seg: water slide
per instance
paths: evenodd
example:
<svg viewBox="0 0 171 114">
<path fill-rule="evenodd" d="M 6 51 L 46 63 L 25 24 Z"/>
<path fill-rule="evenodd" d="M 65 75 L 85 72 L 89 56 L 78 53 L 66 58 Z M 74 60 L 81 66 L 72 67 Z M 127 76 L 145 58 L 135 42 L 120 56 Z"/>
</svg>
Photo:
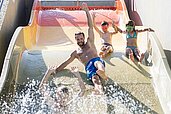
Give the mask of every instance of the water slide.
<svg viewBox="0 0 171 114">
<path fill-rule="evenodd" d="M 138 44 L 141 51 L 146 53 L 145 59 L 143 60 L 142 64 L 130 61 L 125 55 L 126 40 L 124 35 L 119 33 L 113 36 L 114 53 L 111 54 L 104 59 L 106 63 L 106 72 L 110 79 L 110 82 L 105 87 L 106 96 L 91 96 L 92 84 L 86 77 L 84 66 L 77 60 L 68 65 L 64 70 L 55 76 L 54 83 L 67 85 L 74 88 L 78 89 L 78 84 L 75 84 L 76 80 L 72 75 L 69 70 L 71 66 L 78 66 L 82 77 L 86 85 L 87 91 L 86 96 L 75 101 L 73 105 L 76 113 L 85 113 L 92 114 L 96 113 L 100 114 L 113 113 L 121 114 L 119 113 L 130 114 L 130 113 L 141 114 L 147 113 L 154 114 L 169 114 L 171 111 L 171 90 L 170 77 L 171 75 L 167 60 L 165 55 L 155 33 L 147 32 L 139 34 Z M 84 1 L 72 0 L 65 0 L 61 2 L 53 0 L 35 0 L 29 25 L 25 27 L 18 27 L 15 32 L 10 43 L 5 59 L 0 79 L 0 88 L 2 99 L 7 102 L 12 102 L 16 105 L 13 100 L 16 92 L 20 92 L 30 84 L 32 86 L 36 86 L 32 83 L 39 83 L 41 80 L 48 67 L 52 65 L 58 65 L 68 57 L 72 51 L 76 49 L 77 47 L 74 37 L 74 33 L 82 30 L 87 38 L 87 22 L 85 12 L 80 9 L 80 4 Z M 100 0 L 96 1 L 96 0 L 89 1 L 85 0 L 89 5 L 90 13 L 96 12 L 97 16 L 96 19 L 96 23 L 99 27 L 102 20 L 107 20 L 111 25 L 111 19 L 113 19 L 116 25 L 123 29 L 124 29 L 125 25 L 129 19 L 124 1 L 120 0 L 115 1 L 111 0 L 104 1 Z M 95 36 L 95 45 L 99 51 L 101 41 L 99 35 L 94 30 Z M 140 29 L 147 28 L 142 26 L 137 26 L 136 28 Z M 11 110 L 6 107 L 0 112 L 9 110 Z M 37 107 L 36 102 L 32 107 Z M 37 110 L 33 111 L 33 108 L 29 108 L 35 113 Z M 2 103 L 1 108 L 4 107 L 4 103 Z M 107 96 L 108 101 L 104 100 Z M 111 32 L 114 29 L 110 28 Z M 10 95 L 10 97 L 6 97 Z"/>
</svg>

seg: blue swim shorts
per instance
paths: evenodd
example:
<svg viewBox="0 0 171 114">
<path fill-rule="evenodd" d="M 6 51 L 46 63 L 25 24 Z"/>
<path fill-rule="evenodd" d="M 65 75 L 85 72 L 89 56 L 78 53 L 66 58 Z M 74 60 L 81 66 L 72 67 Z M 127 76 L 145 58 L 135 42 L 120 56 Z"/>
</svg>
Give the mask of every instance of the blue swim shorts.
<svg viewBox="0 0 171 114">
<path fill-rule="evenodd" d="M 91 59 L 86 65 L 85 69 L 87 74 L 87 78 L 90 79 L 92 79 L 93 76 L 97 74 L 97 72 L 96 74 L 97 69 L 94 64 L 96 61 L 100 61 L 105 67 L 105 63 L 100 57 L 96 57 L 96 58 Z"/>
</svg>

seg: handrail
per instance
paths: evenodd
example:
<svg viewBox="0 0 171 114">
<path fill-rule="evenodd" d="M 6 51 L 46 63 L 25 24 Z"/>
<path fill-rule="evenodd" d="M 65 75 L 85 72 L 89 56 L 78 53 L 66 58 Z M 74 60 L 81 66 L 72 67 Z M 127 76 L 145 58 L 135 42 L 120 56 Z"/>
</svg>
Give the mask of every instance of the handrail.
<svg viewBox="0 0 171 114">
<path fill-rule="evenodd" d="M 65 10 L 81 10 L 81 6 L 39 6 L 41 7 L 37 7 L 36 10 L 54 10 L 58 9 Z M 116 7 L 114 6 L 89 6 L 88 8 L 91 10 L 104 9 L 116 10 Z"/>
<path fill-rule="evenodd" d="M 160 53 L 163 61 L 165 65 L 168 75 L 171 76 L 171 70 L 168 63 L 167 59 L 162 46 L 156 34 L 152 32 L 149 34 L 151 35 L 150 39 L 153 39 L 156 43 Z M 171 77 L 170 78 L 171 80 Z"/>
<path fill-rule="evenodd" d="M 23 27 L 18 27 L 15 32 L 10 42 L 6 55 L 4 60 L 4 64 L 3 65 L 1 74 L 0 79 L 1 80 L 0 83 L 0 93 L 1 93 L 4 87 L 7 77 L 7 76 L 9 72 L 10 64 L 10 60 L 13 53 L 14 47 L 16 43 L 17 39 L 19 35 L 22 31 Z"/>
<path fill-rule="evenodd" d="M 0 0 L 0 12 L 4 1 L 4 0 Z"/>
<path fill-rule="evenodd" d="M 43 2 L 43 0 L 39 1 L 41 0 L 36 0 L 35 3 L 35 10 L 44 10 L 55 9 L 70 10 L 80 10 L 81 8 L 80 3 L 83 2 L 89 2 L 89 6 L 88 6 L 90 10 L 97 9 L 110 9 L 114 10 L 116 9 L 115 4 L 115 0 L 105 0 L 107 1 L 101 0 L 91 0 L 93 1 L 87 0 L 82 1 L 80 0 L 58 0 L 54 1 L 56 0 L 48 1 L 44 0 Z M 63 3 L 64 2 L 66 3 Z"/>
<path fill-rule="evenodd" d="M 152 50 L 152 59 L 153 63 L 152 68 L 152 72 L 154 88 L 157 94 L 162 107 L 165 114 L 170 114 L 171 111 L 169 107 L 171 100 L 171 70 L 168 63 L 167 59 L 162 46 L 158 38 L 155 33 L 150 32 L 149 35 L 149 40 L 151 40 Z"/>
</svg>

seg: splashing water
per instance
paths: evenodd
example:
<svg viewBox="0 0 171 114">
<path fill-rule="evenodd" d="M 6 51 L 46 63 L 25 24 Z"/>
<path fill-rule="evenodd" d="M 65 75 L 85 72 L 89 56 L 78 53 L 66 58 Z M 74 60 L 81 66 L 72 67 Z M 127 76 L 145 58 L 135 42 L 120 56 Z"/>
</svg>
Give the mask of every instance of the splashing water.
<svg viewBox="0 0 171 114">
<path fill-rule="evenodd" d="M 1 108 L 0 113 L 4 114 L 8 113 L 9 114 L 56 114 L 58 111 L 58 114 L 84 114 L 82 113 L 89 114 L 128 114 L 132 113 L 137 114 L 144 114 L 147 112 L 153 114 L 154 112 L 149 108 L 143 104 L 136 100 L 132 98 L 132 96 L 127 92 L 122 90 L 122 88 L 116 84 L 112 84 L 105 87 L 105 91 L 106 91 L 105 95 L 86 95 L 82 97 L 78 97 L 76 92 L 73 92 L 72 97 L 72 102 L 67 106 L 66 110 L 62 110 L 62 108 L 55 108 L 55 103 L 49 105 L 46 100 L 46 99 L 41 93 L 38 89 L 39 81 L 32 80 L 29 84 L 28 83 L 22 91 L 18 91 L 14 94 L 11 102 L 6 102 L 1 99 L 0 110 Z M 56 87 L 49 85 L 47 90 L 49 91 L 52 97 L 52 99 L 55 94 L 54 90 L 55 91 Z M 12 95 L 9 95 L 10 99 Z"/>
<path fill-rule="evenodd" d="M 106 104 L 105 103 L 104 99 L 100 98 L 100 96 L 95 97 L 91 96 L 87 97 L 77 97 L 76 93 L 73 94 L 72 98 L 74 99 L 72 103 L 69 105 L 68 110 L 69 111 L 63 111 L 62 113 L 60 109 L 55 109 L 55 104 L 54 104 L 49 105 L 46 101 L 46 99 L 41 93 L 38 89 L 38 85 L 40 82 L 32 80 L 32 81 L 24 87 L 26 88 L 21 91 L 17 91 L 13 97 L 11 102 L 9 103 L 6 102 L 2 100 L 1 101 L 0 109 L 1 109 L 0 113 L 4 114 L 8 113 L 9 114 L 56 114 L 57 111 L 58 113 L 59 114 L 76 114 L 80 113 L 81 114 L 86 112 L 87 113 L 88 111 L 92 113 L 92 111 L 96 114 L 95 112 L 100 110 L 97 110 L 98 108 L 94 108 L 97 102 L 98 101 L 102 103 L 102 104 Z M 50 93 L 52 97 L 54 96 L 56 87 L 50 86 L 47 89 Z M 105 112 L 99 108 L 102 112 L 101 113 L 101 114 L 105 114 Z M 10 94 L 9 99 L 11 96 Z M 98 111 L 97 113 L 99 114 Z M 54 107 L 52 106 L 54 105 Z"/>
</svg>

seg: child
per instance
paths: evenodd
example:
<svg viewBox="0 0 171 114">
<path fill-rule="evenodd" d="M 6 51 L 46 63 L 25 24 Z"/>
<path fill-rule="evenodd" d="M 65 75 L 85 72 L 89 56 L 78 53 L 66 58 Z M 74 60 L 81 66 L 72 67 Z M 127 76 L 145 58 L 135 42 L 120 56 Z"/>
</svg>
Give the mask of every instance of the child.
<svg viewBox="0 0 171 114">
<path fill-rule="evenodd" d="M 126 24 L 126 31 L 122 31 L 121 29 L 117 27 L 118 31 L 121 33 L 127 34 L 126 35 L 127 44 L 126 51 L 126 56 L 132 60 L 134 63 L 134 57 L 141 63 L 144 57 L 144 53 L 139 54 L 141 53 L 140 52 L 138 48 L 137 41 L 137 39 L 138 33 L 147 31 L 152 32 L 153 32 L 155 31 L 150 28 L 142 30 L 136 30 L 135 27 L 135 22 L 131 20 Z"/>
<path fill-rule="evenodd" d="M 93 21 L 95 30 L 97 31 L 102 39 L 102 46 L 100 50 L 99 56 L 103 58 L 106 57 L 107 54 L 112 53 L 114 49 L 113 50 L 112 41 L 112 35 L 117 33 L 118 32 L 116 27 L 115 26 L 113 21 L 112 23 L 112 27 L 113 27 L 115 31 L 113 32 L 108 31 L 109 25 L 109 23 L 105 21 L 104 20 L 101 24 L 101 27 L 102 31 L 100 30 L 99 29 L 96 25 L 95 22 L 95 13 L 93 13 L 92 18 L 93 16 Z"/>
</svg>

